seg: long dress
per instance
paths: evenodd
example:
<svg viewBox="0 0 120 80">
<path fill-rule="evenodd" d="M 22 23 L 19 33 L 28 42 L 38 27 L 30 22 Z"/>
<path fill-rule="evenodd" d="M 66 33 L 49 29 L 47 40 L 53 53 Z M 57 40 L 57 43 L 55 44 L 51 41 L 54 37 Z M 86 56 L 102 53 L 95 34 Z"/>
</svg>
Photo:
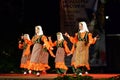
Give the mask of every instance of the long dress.
<svg viewBox="0 0 120 80">
<path fill-rule="evenodd" d="M 22 68 L 27 69 L 29 65 L 30 59 L 31 54 L 30 47 L 32 44 L 33 43 L 29 40 L 25 39 L 24 42 L 20 43 L 19 42 L 19 47 L 18 45 L 19 49 L 23 49 L 23 51 L 21 59 L 20 68 Z"/>
<path fill-rule="evenodd" d="M 64 59 L 66 54 L 70 53 L 70 51 L 67 45 L 67 42 L 64 40 L 60 41 L 61 42 L 57 41 L 56 40 L 53 44 L 52 42 L 52 45 L 57 47 L 56 55 L 55 60 L 55 68 L 58 69 L 68 70 L 68 68 L 65 64 L 65 59 Z"/>
<path fill-rule="evenodd" d="M 42 35 L 38 36 L 34 36 L 32 39 L 32 40 L 34 43 L 31 55 L 30 63 L 29 68 L 30 70 L 41 71 L 47 70 L 51 68 L 50 67 L 48 64 L 48 59 L 49 55 L 47 51 L 44 50 L 43 46 L 44 42 L 47 46 L 48 44 L 47 42 L 46 39 L 47 41 L 46 36 Z M 48 50 L 48 46 L 47 47 Z"/>
<path fill-rule="evenodd" d="M 74 50 L 72 50 L 73 52 L 73 56 L 71 61 L 71 65 L 75 67 L 76 68 L 80 68 L 78 67 L 84 66 L 89 70 L 90 70 L 89 59 L 89 49 L 90 45 L 95 43 L 96 41 L 92 36 L 92 34 L 87 32 L 82 32 L 84 33 L 77 33 L 76 32 L 75 37 L 69 37 L 70 41 L 73 43 L 74 47 L 73 46 Z"/>
</svg>

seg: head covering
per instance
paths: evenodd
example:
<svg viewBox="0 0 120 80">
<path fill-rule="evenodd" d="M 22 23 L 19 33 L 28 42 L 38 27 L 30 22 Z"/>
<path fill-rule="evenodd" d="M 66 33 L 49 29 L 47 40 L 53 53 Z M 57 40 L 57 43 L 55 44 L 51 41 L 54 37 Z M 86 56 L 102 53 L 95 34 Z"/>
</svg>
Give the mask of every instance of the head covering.
<svg viewBox="0 0 120 80">
<path fill-rule="evenodd" d="M 63 36 L 61 32 L 58 32 L 57 35 L 57 40 L 64 40 Z M 59 35 L 60 38 L 58 38 Z"/>
<path fill-rule="evenodd" d="M 26 39 L 30 40 L 29 34 L 24 34 L 23 38 L 24 36 L 24 39 Z"/>
<path fill-rule="evenodd" d="M 41 26 L 39 25 L 37 26 L 35 26 L 35 30 L 38 29 L 40 31 L 35 34 L 37 35 L 43 35 L 43 31 Z"/>
<path fill-rule="evenodd" d="M 83 29 L 79 31 L 82 32 L 89 32 L 89 30 L 88 30 L 86 22 L 83 21 L 78 23 L 83 25 Z"/>
</svg>

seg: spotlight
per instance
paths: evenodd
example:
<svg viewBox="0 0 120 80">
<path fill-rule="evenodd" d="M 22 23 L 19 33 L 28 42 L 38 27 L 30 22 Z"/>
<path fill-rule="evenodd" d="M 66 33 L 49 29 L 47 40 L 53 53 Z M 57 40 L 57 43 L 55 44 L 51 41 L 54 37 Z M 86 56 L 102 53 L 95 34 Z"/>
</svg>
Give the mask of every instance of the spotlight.
<svg viewBox="0 0 120 80">
<path fill-rule="evenodd" d="M 109 16 L 105 16 L 106 19 L 109 19 Z"/>
</svg>

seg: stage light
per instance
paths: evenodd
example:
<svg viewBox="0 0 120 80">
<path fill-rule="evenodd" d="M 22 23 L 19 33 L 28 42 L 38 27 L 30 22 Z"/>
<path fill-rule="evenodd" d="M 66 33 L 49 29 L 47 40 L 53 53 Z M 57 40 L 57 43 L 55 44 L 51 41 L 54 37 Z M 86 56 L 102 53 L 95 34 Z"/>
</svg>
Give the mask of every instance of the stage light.
<svg viewBox="0 0 120 80">
<path fill-rule="evenodd" d="M 105 16 L 106 19 L 109 19 L 109 16 Z"/>
</svg>

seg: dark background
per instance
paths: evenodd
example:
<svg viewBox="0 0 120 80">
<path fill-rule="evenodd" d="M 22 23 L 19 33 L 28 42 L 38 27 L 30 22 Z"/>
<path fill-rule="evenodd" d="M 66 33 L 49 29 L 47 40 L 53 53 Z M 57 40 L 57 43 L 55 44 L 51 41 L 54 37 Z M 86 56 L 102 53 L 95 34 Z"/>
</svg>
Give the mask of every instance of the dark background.
<svg viewBox="0 0 120 80">
<path fill-rule="evenodd" d="M 21 52 L 18 48 L 18 40 L 20 37 L 22 33 L 29 33 L 31 38 L 34 34 L 34 26 L 37 25 L 41 25 L 43 29 L 45 35 L 49 36 L 56 35 L 56 31 L 57 33 L 60 29 L 59 14 L 59 4 L 58 0 L 36 0 L 32 1 L 28 0 L 0 0 L 0 38 L 0 73 L 6 73 L 15 72 L 19 72 L 19 67 L 21 55 L 22 50 Z M 101 73 L 99 72 L 108 73 L 120 73 L 120 50 L 119 46 L 120 42 L 120 36 L 119 36 L 115 34 L 119 34 L 119 27 L 120 11 L 119 13 L 120 5 L 120 1 L 118 0 L 107 0 L 105 6 L 105 15 L 107 15 L 110 17 L 109 19 L 105 21 L 106 42 L 107 62 L 107 66 L 105 67 L 94 67 L 91 72 L 96 72 Z M 113 34 L 112 36 L 108 36 L 109 34 Z M 55 59 L 50 59 L 53 60 Z"/>
<path fill-rule="evenodd" d="M 106 43 L 107 59 L 108 64 L 107 62 L 108 66 L 107 67 L 108 72 L 116 72 L 120 73 L 120 61 L 119 63 L 120 59 L 120 46 L 119 48 L 120 44 L 120 28 L 119 30 L 120 24 L 119 26 L 120 22 L 119 20 L 120 18 L 120 10 L 119 12 L 120 8 L 120 0 L 113 0 L 115 1 L 111 0 L 110 1 L 108 0 L 107 1 L 107 2 L 105 6 L 105 15 L 108 15 L 109 17 L 108 21 L 107 19 L 105 25 L 106 39 Z"/>
<path fill-rule="evenodd" d="M 12 71 L 17 72 L 19 72 L 20 59 L 22 54 L 22 51 L 18 49 L 18 40 L 19 40 L 22 33 L 26 33 L 30 34 L 31 39 L 34 34 L 34 29 L 36 25 L 41 25 L 43 29 L 44 34 L 47 36 L 49 36 L 56 35 L 56 31 L 57 33 L 60 29 L 59 28 L 59 2 L 56 0 L 49 1 L 49 0 L 14 0 L 0 0 L 0 28 L 1 26 L 0 33 L 0 68 L 0 73 L 8 73 Z M 54 62 L 53 60 L 52 62 Z"/>
</svg>

